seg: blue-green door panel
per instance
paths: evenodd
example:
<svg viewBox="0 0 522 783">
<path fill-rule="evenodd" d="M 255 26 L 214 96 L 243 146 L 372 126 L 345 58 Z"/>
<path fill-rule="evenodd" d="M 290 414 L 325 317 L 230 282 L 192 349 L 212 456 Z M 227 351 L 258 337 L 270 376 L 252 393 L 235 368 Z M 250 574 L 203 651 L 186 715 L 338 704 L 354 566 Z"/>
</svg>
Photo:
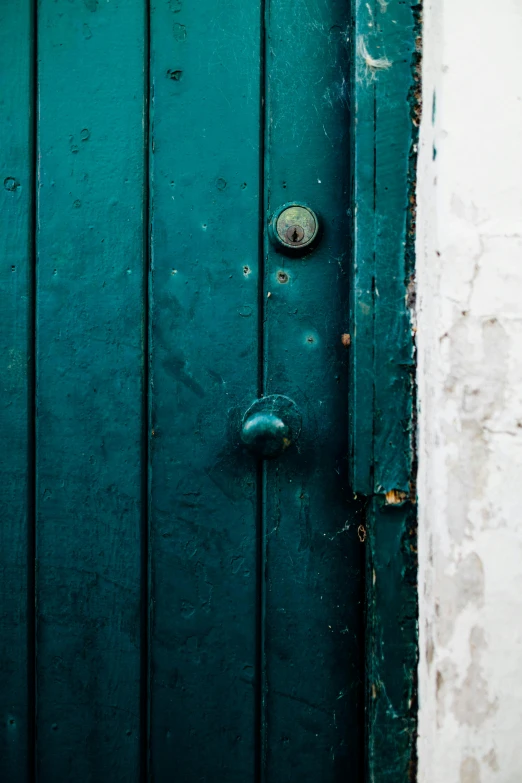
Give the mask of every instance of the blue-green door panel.
<svg viewBox="0 0 522 783">
<path fill-rule="evenodd" d="M 0 91 L 0 454 L 0 690 L 1 697 L 0 776 L 5 780 L 24 781 L 29 779 L 34 739 L 32 712 L 34 701 L 33 653 L 34 649 L 34 533 L 33 510 L 34 506 L 33 375 L 33 236 L 34 165 L 32 132 L 34 106 L 32 17 L 30 0 L 15 0 L 0 4 L 0 72 L 2 76 Z"/>
<path fill-rule="evenodd" d="M 363 399 L 375 351 L 372 328 L 354 312 L 378 263 L 374 253 L 365 268 L 353 267 L 354 180 L 364 183 L 351 154 L 375 145 L 375 115 L 369 124 L 366 148 L 354 128 L 353 31 L 360 18 L 344 0 L 308 4 L 284 0 L 14 0 L 0 9 L 0 68 L 7 75 L 0 94 L 0 295 L 0 404 L 2 532 L 0 542 L 0 778 L 8 783 L 252 782 L 363 783 L 370 747 L 364 700 L 369 675 L 381 676 L 375 661 L 365 672 L 366 630 L 383 609 L 365 576 L 368 570 L 367 543 L 400 540 L 368 529 L 367 507 L 353 489 L 372 494 L 370 470 L 375 432 L 379 437 L 379 477 L 388 465 L 382 423 L 374 429 L 373 400 Z M 300 439 L 274 460 L 259 461 L 240 440 L 242 417 L 256 399 L 281 394 L 295 401 L 302 423 Z M 320 238 L 309 254 L 285 255 L 273 246 L 267 228 L 273 214 L 286 202 L 305 202 L 320 215 Z M 370 348 L 361 382 L 354 375 L 354 322 Z M 356 229 L 376 223 L 371 209 L 362 209 Z M 393 613 L 381 638 L 394 638 Z M 382 307 L 375 317 L 389 325 L 389 311 Z M 395 224 L 382 221 L 383 243 Z M 374 519 L 392 519 L 374 505 Z"/>
<path fill-rule="evenodd" d="M 150 771 L 155 781 L 169 781 L 174 767 L 185 781 L 211 780 L 244 781 L 255 780 L 256 752 L 257 601 L 256 464 L 235 449 L 234 416 L 257 398 L 258 332 L 260 145 L 260 2 L 231 0 L 225 4 L 212 0 L 202 8 L 195 4 L 155 3 L 151 10 L 150 223 L 150 471 Z"/>
</svg>

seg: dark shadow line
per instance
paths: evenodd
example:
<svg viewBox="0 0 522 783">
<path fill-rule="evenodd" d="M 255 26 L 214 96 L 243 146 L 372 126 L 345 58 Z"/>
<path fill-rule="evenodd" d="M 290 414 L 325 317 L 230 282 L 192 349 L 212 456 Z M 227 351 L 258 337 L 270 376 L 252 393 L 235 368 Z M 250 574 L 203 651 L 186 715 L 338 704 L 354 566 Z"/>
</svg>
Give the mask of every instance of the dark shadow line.
<svg viewBox="0 0 522 783">
<path fill-rule="evenodd" d="M 265 605 L 265 531 L 264 516 L 265 470 L 261 460 L 256 467 L 256 552 L 257 556 L 256 571 L 256 684 L 254 729 L 255 733 L 255 783 L 263 783 L 265 776 Z M 258 270 L 258 375 L 257 379 L 258 397 L 263 396 L 265 384 L 265 332 L 264 328 L 265 308 L 264 282 L 265 276 L 265 240 L 266 224 L 265 181 L 266 127 L 266 17 L 268 0 L 260 0 L 260 92 L 259 105 L 260 119 L 259 142 L 259 189 Z"/>
<path fill-rule="evenodd" d="M 31 7 L 30 35 L 32 40 L 30 85 L 31 105 L 30 130 L 30 147 L 32 156 L 30 189 L 32 194 L 30 206 L 31 213 L 29 224 L 30 237 L 29 304 L 29 317 L 28 408 L 28 451 L 27 550 L 27 780 L 33 783 L 37 778 L 37 687 L 36 672 L 37 650 L 36 573 L 36 534 L 37 498 L 36 483 L 37 478 L 36 465 L 36 435 L 37 377 L 36 362 L 37 340 L 36 326 L 37 256 L 38 163 L 38 21 L 37 0 L 32 0 Z"/>
<path fill-rule="evenodd" d="M 151 7 L 150 0 L 145 0 L 144 16 L 144 87 L 143 110 L 145 118 L 144 127 L 143 231 L 143 311 L 142 334 L 143 356 L 141 473 L 141 530 L 140 569 L 140 774 L 141 783 L 146 783 L 150 778 L 150 648 L 149 618 L 150 589 L 149 585 L 150 573 L 149 564 L 150 556 L 149 545 L 150 511 L 149 470 L 150 452 L 149 443 L 150 423 L 149 416 L 150 402 L 149 397 L 150 375 L 150 276 L 150 262 L 151 244 L 150 221 L 151 210 L 150 203 L 151 194 L 150 183 L 150 156 L 151 88 L 150 81 L 151 73 L 150 64 L 151 42 Z"/>
</svg>

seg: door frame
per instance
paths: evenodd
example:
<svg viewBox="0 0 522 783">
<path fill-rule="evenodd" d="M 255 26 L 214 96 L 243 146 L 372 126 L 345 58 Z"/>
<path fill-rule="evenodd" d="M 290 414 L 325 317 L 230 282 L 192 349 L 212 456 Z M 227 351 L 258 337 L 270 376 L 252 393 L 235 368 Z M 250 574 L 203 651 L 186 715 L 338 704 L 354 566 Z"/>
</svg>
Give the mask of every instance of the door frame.
<svg viewBox="0 0 522 783">
<path fill-rule="evenodd" d="M 353 0 L 352 68 L 353 86 L 353 267 L 350 338 L 351 395 L 350 400 L 350 467 L 353 492 L 366 499 L 366 519 L 359 532 L 366 545 L 366 658 L 365 681 L 366 747 L 366 779 L 371 783 L 396 783 L 416 780 L 417 681 L 418 639 L 415 419 L 415 272 L 414 265 L 416 157 L 420 116 L 421 3 L 414 0 Z"/>
</svg>

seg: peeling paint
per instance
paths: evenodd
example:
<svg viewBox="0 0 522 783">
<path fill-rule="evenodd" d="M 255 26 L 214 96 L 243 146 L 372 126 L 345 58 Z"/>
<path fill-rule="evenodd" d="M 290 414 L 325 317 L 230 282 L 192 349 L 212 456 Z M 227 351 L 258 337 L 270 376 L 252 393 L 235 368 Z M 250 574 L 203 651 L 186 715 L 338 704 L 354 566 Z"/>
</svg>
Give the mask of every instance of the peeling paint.
<svg viewBox="0 0 522 783">
<path fill-rule="evenodd" d="M 350 359 L 353 368 L 351 465 L 354 491 L 369 497 L 366 547 L 368 568 L 367 593 L 368 783 L 393 783 L 416 780 L 417 642 L 417 607 L 416 580 L 417 556 L 416 526 L 414 381 L 415 377 L 414 330 L 415 287 L 414 266 L 416 142 L 421 105 L 418 95 L 420 52 L 420 5 L 412 0 L 366 4 L 361 0 L 356 4 L 355 61 L 355 278 L 353 292 Z"/>
<path fill-rule="evenodd" d="M 397 505 L 403 503 L 407 499 L 408 495 L 407 493 L 397 489 L 393 489 L 386 492 L 385 497 L 385 502 L 390 505 Z"/>
</svg>

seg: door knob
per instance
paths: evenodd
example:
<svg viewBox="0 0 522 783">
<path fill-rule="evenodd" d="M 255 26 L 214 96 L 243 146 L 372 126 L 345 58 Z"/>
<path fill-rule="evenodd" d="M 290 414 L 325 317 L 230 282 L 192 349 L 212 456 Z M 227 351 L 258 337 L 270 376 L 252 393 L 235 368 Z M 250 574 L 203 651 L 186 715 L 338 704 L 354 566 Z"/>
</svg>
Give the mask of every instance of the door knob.
<svg viewBox="0 0 522 783">
<path fill-rule="evenodd" d="M 301 416 L 295 403 L 288 397 L 276 394 L 261 398 L 255 401 L 246 412 L 243 418 L 241 429 L 241 439 L 251 453 L 261 459 L 268 459 L 276 457 L 283 453 L 287 448 L 298 440 L 301 429 Z"/>
</svg>

